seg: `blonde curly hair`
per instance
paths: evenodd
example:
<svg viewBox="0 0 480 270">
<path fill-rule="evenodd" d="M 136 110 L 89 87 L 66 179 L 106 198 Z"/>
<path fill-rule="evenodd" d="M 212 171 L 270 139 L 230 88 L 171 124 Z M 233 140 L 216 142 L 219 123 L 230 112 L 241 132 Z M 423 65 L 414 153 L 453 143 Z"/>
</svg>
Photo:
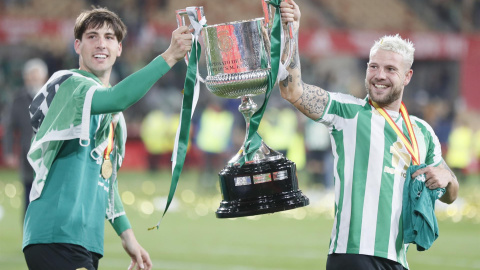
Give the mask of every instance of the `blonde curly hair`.
<svg viewBox="0 0 480 270">
<path fill-rule="evenodd" d="M 403 58 L 406 64 L 408 69 L 412 66 L 414 59 L 414 53 L 415 49 L 413 43 L 409 40 L 402 39 L 402 37 L 398 34 L 394 35 L 386 35 L 381 38 L 375 42 L 370 51 L 370 58 L 380 49 L 391 51 L 400 54 Z"/>
</svg>

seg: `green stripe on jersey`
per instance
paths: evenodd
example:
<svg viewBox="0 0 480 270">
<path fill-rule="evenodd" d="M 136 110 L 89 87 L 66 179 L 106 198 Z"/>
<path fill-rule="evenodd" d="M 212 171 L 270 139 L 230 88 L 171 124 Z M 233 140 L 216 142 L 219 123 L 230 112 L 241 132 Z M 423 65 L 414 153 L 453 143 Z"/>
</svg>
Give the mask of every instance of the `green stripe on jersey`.
<svg viewBox="0 0 480 270">
<path fill-rule="evenodd" d="M 369 152 L 370 146 L 370 142 L 362 139 L 366 137 L 370 137 L 371 131 L 371 114 L 358 114 L 355 149 L 354 178 L 352 182 L 352 198 L 351 202 L 352 206 L 352 212 L 350 222 L 350 227 L 348 239 L 348 251 L 352 251 L 358 252 L 360 246 L 360 242 L 362 225 L 364 203 L 369 156 L 364 154 Z"/>
<path fill-rule="evenodd" d="M 384 257 L 388 256 L 388 247 L 389 243 L 392 208 L 393 185 L 394 179 L 394 174 L 383 173 L 381 182 L 380 193 L 380 199 L 378 205 L 377 223 L 376 227 L 375 246 L 375 251 L 374 255 Z M 388 125 L 384 125 L 385 142 L 385 146 L 392 145 L 391 139 L 388 138 L 396 137 L 394 130 Z M 390 147 L 385 147 L 383 163 L 384 167 L 391 167 L 391 156 L 392 156 Z"/>
</svg>

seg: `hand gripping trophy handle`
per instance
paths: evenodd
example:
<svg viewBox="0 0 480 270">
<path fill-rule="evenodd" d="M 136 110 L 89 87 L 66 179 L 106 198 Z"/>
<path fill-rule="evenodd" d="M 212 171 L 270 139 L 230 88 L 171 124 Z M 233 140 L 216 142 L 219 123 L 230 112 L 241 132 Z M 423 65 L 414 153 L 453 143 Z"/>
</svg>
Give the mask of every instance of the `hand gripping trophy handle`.
<svg viewBox="0 0 480 270">
<path fill-rule="evenodd" d="M 185 20 L 185 16 L 189 15 L 188 14 L 187 9 L 180 9 L 175 11 L 176 13 L 176 17 L 177 25 L 178 27 L 186 25 Z M 192 14 L 193 17 L 196 22 L 200 22 L 204 17 L 204 14 L 203 7 L 192 7 L 194 12 Z M 190 52 L 189 52 L 185 55 L 184 59 L 188 67 L 189 62 Z M 205 81 L 201 76 L 200 74 L 196 75 L 198 76 L 201 82 L 205 82 Z M 192 25 L 190 24 L 189 28 L 192 28 Z"/>
<path fill-rule="evenodd" d="M 289 46 L 288 54 L 285 63 L 282 64 L 287 67 L 290 63 L 292 59 L 293 52 L 295 48 L 295 41 L 293 33 L 294 32 L 293 23 L 288 21 L 287 28 L 284 32 L 284 36 L 287 38 Z M 269 34 L 273 26 L 273 15 L 270 8 L 269 7 L 270 0 L 262 0 L 262 7 L 264 15 L 264 24 L 267 29 Z"/>
</svg>

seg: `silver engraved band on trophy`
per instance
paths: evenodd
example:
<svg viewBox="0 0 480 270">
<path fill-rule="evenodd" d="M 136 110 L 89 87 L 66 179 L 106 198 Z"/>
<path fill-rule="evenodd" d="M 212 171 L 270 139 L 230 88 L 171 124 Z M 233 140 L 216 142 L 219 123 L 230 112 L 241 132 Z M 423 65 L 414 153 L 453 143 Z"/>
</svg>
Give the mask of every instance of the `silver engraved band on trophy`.
<svg viewBox="0 0 480 270">
<path fill-rule="evenodd" d="M 254 96 L 265 93 L 268 83 L 268 78 L 269 70 L 258 70 L 256 71 L 252 71 L 230 74 L 221 74 L 214 76 L 209 76 L 206 78 L 205 83 L 210 91 L 217 96 L 225 98 L 236 99 L 245 96 Z M 238 85 L 241 85 L 245 88 L 238 88 Z"/>
<path fill-rule="evenodd" d="M 253 96 L 265 93 L 268 83 L 268 76 L 270 72 L 270 64 L 269 53 L 266 44 L 269 41 L 264 28 L 263 18 L 220 24 L 204 27 L 203 35 L 206 47 L 206 53 L 208 74 L 205 83 L 210 92 L 220 97 L 236 99 L 245 96 Z"/>
</svg>

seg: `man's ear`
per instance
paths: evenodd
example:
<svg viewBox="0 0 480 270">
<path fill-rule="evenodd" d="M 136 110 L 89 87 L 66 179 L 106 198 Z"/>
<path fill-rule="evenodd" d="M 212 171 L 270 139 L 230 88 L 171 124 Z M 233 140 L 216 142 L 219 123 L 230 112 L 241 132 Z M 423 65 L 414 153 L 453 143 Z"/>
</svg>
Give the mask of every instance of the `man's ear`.
<svg viewBox="0 0 480 270">
<path fill-rule="evenodd" d="M 120 41 L 118 49 L 117 57 L 121 56 L 122 50 L 122 44 Z"/>
<path fill-rule="evenodd" d="M 410 68 L 408 72 L 407 70 L 406 76 L 404 82 L 404 86 L 407 86 L 409 83 L 411 79 L 413 74 L 413 70 L 411 69 Z"/>
<path fill-rule="evenodd" d="M 75 39 L 74 46 L 75 52 L 80 55 L 80 48 L 79 48 L 81 44 L 81 40 L 77 39 Z"/>
</svg>

